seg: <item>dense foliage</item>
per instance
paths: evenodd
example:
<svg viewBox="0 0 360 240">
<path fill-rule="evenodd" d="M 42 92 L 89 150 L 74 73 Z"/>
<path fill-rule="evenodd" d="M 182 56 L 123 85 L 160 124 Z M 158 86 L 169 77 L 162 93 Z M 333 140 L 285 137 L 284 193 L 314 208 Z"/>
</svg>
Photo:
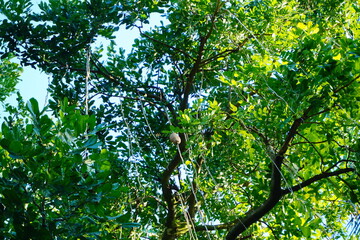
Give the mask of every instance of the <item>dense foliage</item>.
<svg viewBox="0 0 360 240">
<path fill-rule="evenodd" d="M 5 239 L 308 239 L 355 239 L 358 231 L 360 184 L 360 53 L 359 4 L 350 0 L 289 1 L 187 0 L 162 1 L 76 0 L 52 0 L 41 2 L 36 9 L 29 0 L 1 0 L 0 53 L 4 59 L 15 54 L 23 65 L 37 68 L 52 76 L 49 91 L 52 97 L 47 108 L 39 109 L 37 101 L 31 98 L 26 104 L 20 97 L 18 109 L 7 107 L 11 115 L 4 119 L 1 130 L 0 151 L 0 230 Z M 116 45 L 122 37 L 123 26 L 140 34 L 129 54 Z M 164 18 L 162 22 L 148 31 L 143 30 L 153 16 Z M 169 134 L 179 133 L 181 144 L 173 144 L 169 139 Z M 12 68 L 0 80 L 12 78 Z M 356 226 L 351 230 L 345 226 L 349 221 Z"/>
<path fill-rule="evenodd" d="M 22 70 L 18 64 L 12 61 L 12 56 L 6 56 L 0 60 L 0 102 L 3 102 L 11 93 L 15 91 L 15 87 L 19 80 L 20 74 Z"/>
</svg>

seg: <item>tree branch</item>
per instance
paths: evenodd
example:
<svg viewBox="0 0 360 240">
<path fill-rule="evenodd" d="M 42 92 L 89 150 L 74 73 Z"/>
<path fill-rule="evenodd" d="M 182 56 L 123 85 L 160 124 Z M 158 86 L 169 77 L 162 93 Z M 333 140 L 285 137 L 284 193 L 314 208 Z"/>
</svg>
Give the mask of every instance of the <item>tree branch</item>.
<svg viewBox="0 0 360 240">
<path fill-rule="evenodd" d="M 327 172 L 328 172 L 335 167 L 341 163 L 347 163 L 345 164 L 352 162 L 353 163 L 357 162 L 353 160 L 340 160 L 331 166 L 326 170 L 324 171 Z"/>
<path fill-rule="evenodd" d="M 306 139 L 304 140 L 308 142 L 307 143 L 311 145 L 311 146 L 315 151 L 317 153 L 321 160 L 322 165 L 323 163 L 323 157 L 319 151 L 313 143 L 311 142 L 304 136 L 298 132 L 297 134 L 304 139 Z"/>
<path fill-rule="evenodd" d="M 166 169 L 163 174 L 161 182 L 164 199 L 168 206 L 164 232 L 163 233 L 162 239 L 165 240 L 175 239 L 176 233 L 176 225 L 175 221 L 176 215 L 174 197 L 171 189 L 169 180 L 172 174 L 177 167 L 181 162 L 182 157 L 181 153 L 185 151 L 186 141 L 184 134 L 180 134 L 181 139 L 181 143 L 175 156 Z M 218 13 L 222 4 L 221 0 L 217 0 L 217 4 L 211 19 L 211 26 L 207 33 L 205 37 L 200 37 L 200 43 L 196 59 L 187 78 L 185 86 L 183 90 L 183 96 L 182 100 L 180 104 L 180 110 L 184 110 L 188 108 L 188 104 L 190 93 L 191 88 L 192 88 L 196 73 L 200 72 L 199 71 L 202 59 L 205 46 L 214 29 L 215 25 L 215 20 Z"/>
<path fill-rule="evenodd" d="M 201 62 L 201 67 L 205 66 L 206 65 L 216 59 L 221 57 L 225 57 L 235 52 L 237 52 L 254 36 L 248 36 L 240 43 L 239 43 L 237 47 L 233 49 L 228 49 L 218 53 L 206 59 Z"/>
<path fill-rule="evenodd" d="M 360 75 L 357 76 L 353 79 L 343 86 L 335 90 L 334 89 L 334 93 L 336 93 L 340 91 L 349 86 L 358 79 L 360 78 Z"/>
<path fill-rule="evenodd" d="M 309 107 L 300 118 L 296 119 L 293 123 L 287 135 L 283 144 L 278 152 L 279 157 L 280 156 L 284 156 L 290 145 L 290 143 L 296 134 L 298 129 L 304 120 L 308 118 L 307 114 L 310 112 L 311 108 L 312 107 Z"/>
<path fill-rule="evenodd" d="M 312 145 L 316 144 L 320 144 L 328 142 L 327 140 L 315 142 L 311 142 L 307 140 L 308 141 L 303 142 L 299 142 L 293 143 L 290 145 L 293 146 L 301 144 L 312 144 Z"/>
<path fill-rule="evenodd" d="M 341 174 L 351 172 L 356 170 L 353 168 L 344 168 L 346 169 L 342 169 L 332 172 L 326 172 L 316 175 L 309 179 L 299 184 L 294 186 L 287 189 L 282 190 L 281 195 L 283 196 L 289 193 L 295 192 L 298 191 L 303 188 L 308 186 L 317 181 L 333 176 L 337 176 Z"/>
<path fill-rule="evenodd" d="M 211 18 L 211 24 L 210 28 L 205 36 L 200 36 L 200 43 L 196 59 L 187 78 L 186 84 L 183 91 L 183 98 L 181 103 L 180 104 L 180 110 L 185 110 L 188 106 L 188 101 L 190 93 L 191 88 L 193 85 L 194 80 L 196 73 L 198 73 L 199 72 L 202 61 L 205 46 L 213 31 L 215 27 L 215 21 L 220 9 L 222 2 L 218 0 L 216 6 L 214 13 Z"/>
<path fill-rule="evenodd" d="M 321 114 L 327 112 L 331 110 L 330 108 L 327 108 L 321 111 L 308 116 L 308 118 L 312 118 L 313 117 Z"/>
<path fill-rule="evenodd" d="M 146 91 L 142 91 L 138 90 L 137 92 L 142 95 L 146 98 L 154 99 L 159 102 L 164 104 L 167 107 L 171 114 L 172 115 L 174 124 L 176 125 L 178 124 L 177 115 L 177 114 L 173 106 L 170 102 L 168 102 L 164 95 L 165 94 L 160 94 L 160 96 L 159 96 L 155 94 L 150 93 Z M 147 90 L 149 88 L 148 86 Z"/>
<path fill-rule="evenodd" d="M 273 160 L 272 169 L 272 174 L 270 188 L 270 194 L 266 201 L 261 205 L 251 210 L 242 218 L 237 221 L 237 222 L 229 232 L 226 237 L 226 240 L 234 240 L 251 225 L 259 220 L 273 208 L 275 207 L 282 197 L 281 192 L 281 164 L 284 157 L 278 156 Z"/>
<path fill-rule="evenodd" d="M 176 231 L 176 226 L 175 222 L 176 212 L 174 198 L 171 187 L 170 182 L 170 178 L 172 174 L 177 167 L 181 162 L 182 156 L 181 158 L 181 153 L 185 151 L 186 142 L 185 139 L 184 134 L 180 134 L 181 139 L 181 143 L 176 154 L 173 159 L 165 170 L 162 177 L 161 182 L 163 197 L 167 205 L 167 213 L 165 225 L 165 230 L 163 233 L 162 239 L 165 240 L 175 239 Z"/>
<path fill-rule="evenodd" d="M 308 113 L 312 110 L 311 106 L 307 109 L 306 109 L 301 117 L 297 119 L 295 119 L 287 134 L 283 144 L 280 149 L 272 159 L 272 173 L 270 187 L 270 193 L 268 197 L 263 204 L 253 209 L 246 213 L 245 217 L 239 219 L 237 225 L 236 223 L 226 236 L 226 240 L 234 240 L 251 225 L 259 220 L 273 208 L 275 207 L 282 197 L 281 180 L 282 177 L 281 168 L 284 156 L 287 151 L 289 147 L 290 143 L 296 134 L 299 127 L 300 127 L 304 120 L 308 118 Z"/>
</svg>

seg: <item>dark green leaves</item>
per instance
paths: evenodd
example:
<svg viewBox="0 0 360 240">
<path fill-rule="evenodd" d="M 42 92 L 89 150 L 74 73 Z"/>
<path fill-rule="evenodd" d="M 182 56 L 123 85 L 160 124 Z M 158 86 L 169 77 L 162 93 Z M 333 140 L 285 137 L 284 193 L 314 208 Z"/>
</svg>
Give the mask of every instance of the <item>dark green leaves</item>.
<svg viewBox="0 0 360 240">
<path fill-rule="evenodd" d="M 122 195 L 121 191 L 115 195 L 109 193 L 118 189 L 117 180 L 109 178 L 110 174 L 122 174 L 120 164 L 116 162 L 116 158 L 105 150 L 99 151 L 101 145 L 96 135 L 104 126 L 95 126 L 93 117 L 82 115 L 71 106 L 64 102 L 61 115 L 60 120 L 52 121 L 49 116 L 39 109 L 36 99 L 30 99 L 26 105 L 28 112 L 29 118 L 10 125 L 4 122 L 1 129 L 2 137 L 0 144 L 2 153 L 6 150 L 7 154 L 1 154 L 0 192 L 2 197 L 0 203 L 4 206 L 3 213 L 8 219 L 3 227 L 7 229 L 17 238 L 21 238 L 25 233 L 32 238 L 42 236 L 46 239 L 63 236 L 84 237 L 90 235 L 101 237 L 111 237 L 115 232 L 109 232 L 104 229 L 110 221 L 119 226 L 125 224 L 124 228 L 139 227 L 137 223 L 129 223 L 129 218 L 123 218 L 124 211 L 114 209 L 113 205 Z M 103 225 L 92 217 L 97 216 L 101 218 Z M 115 212 L 122 215 L 113 218 Z M 63 221 L 67 221 L 64 226 Z"/>
</svg>

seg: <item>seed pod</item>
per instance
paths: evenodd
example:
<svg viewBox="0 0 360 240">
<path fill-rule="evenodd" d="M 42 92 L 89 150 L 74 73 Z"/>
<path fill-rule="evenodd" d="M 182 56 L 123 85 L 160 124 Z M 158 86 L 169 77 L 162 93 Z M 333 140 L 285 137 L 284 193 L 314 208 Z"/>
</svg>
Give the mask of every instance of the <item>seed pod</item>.
<svg viewBox="0 0 360 240">
<path fill-rule="evenodd" d="M 170 141 L 174 143 L 174 144 L 178 144 L 177 145 L 181 143 L 181 139 L 177 133 L 171 133 L 170 137 Z"/>
</svg>

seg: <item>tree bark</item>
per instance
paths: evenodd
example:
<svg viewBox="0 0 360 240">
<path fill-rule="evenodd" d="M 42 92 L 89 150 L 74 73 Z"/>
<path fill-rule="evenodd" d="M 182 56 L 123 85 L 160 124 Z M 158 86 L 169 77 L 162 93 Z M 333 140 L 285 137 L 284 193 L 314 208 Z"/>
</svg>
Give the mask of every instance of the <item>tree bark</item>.
<svg viewBox="0 0 360 240">
<path fill-rule="evenodd" d="M 272 175 L 270 189 L 270 194 L 267 200 L 260 206 L 251 211 L 248 212 L 246 216 L 238 220 L 238 223 L 234 225 L 227 235 L 225 240 L 234 240 L 251 225 L 259 220 L 273 208 L 275 207 L 280 200 L 282 196 L 281 183 L 281 166 L 283 158 L 282 156 L 278 156 L 273 160 L 272 169 Z"/>
</svg>

